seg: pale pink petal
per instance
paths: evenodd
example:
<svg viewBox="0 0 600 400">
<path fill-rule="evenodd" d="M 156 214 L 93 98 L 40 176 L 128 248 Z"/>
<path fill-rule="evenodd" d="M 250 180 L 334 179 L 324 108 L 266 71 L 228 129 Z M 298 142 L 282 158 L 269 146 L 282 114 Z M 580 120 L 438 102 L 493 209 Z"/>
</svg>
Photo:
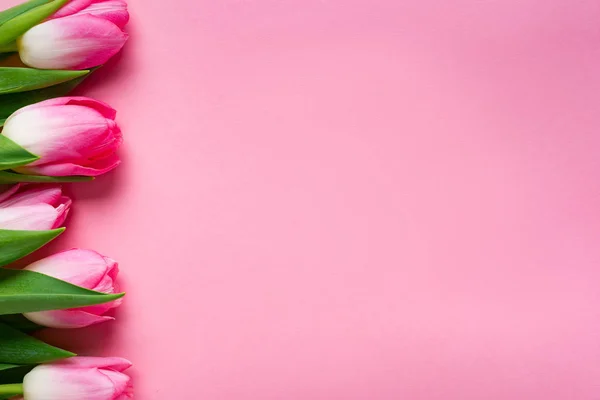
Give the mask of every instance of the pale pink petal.
<svg viewBox="0 0 600 400">
<path fill-rule="evenodd" d="M 62 211 L 62 216 L 53 206 L 46 204 L 38 204 L 38 205 L 4 208 L 0 208 L 0 229 L 17 230 L 49 230 L 54 228 L 57 220 L 61 219 L 66 211 Z"/>
<path fill-rule="evenodd" d="M 28 265 L 25 269 L 41 273 L 66 281 L 75 285 L 90 289 L 95 289 L 105 278 L 108 272 L 115 267 L 111 264 L 107 264 L 105 257 L 99 253 L 92 250 L 82 249 L 72 249 L 57 253 Z"/>
<path fill-rule="evenodd" d="M 62 329 L 80 328 L 108 321 L 114 320 L 114 317 L 94 315 L 80 310 L 55 310 L 51 311 L 42 311 L 22 314 L 28 319 L 36 324 L 51 328 Z"/>
<path fill-rule="evenodd" d="M 114 293 L 114 282 L 119 272 L 118 263 L 114 260 L 107 257 L 103 257 L 106 266 L 105 270 L 105 274 L 101 280 L 97 282 L 95 286 L 90 288 L 91 289 L 99 292 L 106 293 Z"/>
<path fill-rule="evenodd" d="M 19 54 L 23 63 L 29 66 L 42 69 L 85 69 L 103 64 L 121 49 L 127 39 L 127 34 L 116 25 L 108 20 L 88 14 L 76 15 L 49 20 L 32 28 L 23 35 L 18 42 Z"/>
</svg>

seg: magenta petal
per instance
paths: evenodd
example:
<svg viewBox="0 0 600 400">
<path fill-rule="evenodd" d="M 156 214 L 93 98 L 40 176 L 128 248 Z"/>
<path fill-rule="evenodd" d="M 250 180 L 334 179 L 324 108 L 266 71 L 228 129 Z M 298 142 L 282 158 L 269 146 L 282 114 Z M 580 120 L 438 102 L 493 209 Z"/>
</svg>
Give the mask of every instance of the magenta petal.
<svg viewBox="0 0 600 400">
<path fill-rule="evenodd" d="M 51 18 L 59 18 L 74 14 L 81 10 L 85 9 L 92 4 L 95 0 L 72 0 L 60 9 L 54 14 L 53 14 Z"/>
<path fill-rule="evenodd" d="M 73 96 L 71 97 L 67 97 L 68 101 L 64 104 L 85 106 L 94 109 L 106 118 L 115 120 L 116 114 L 116 110 L 106 103 L 88 97 L 78 96 Z"/>
<path fill-rule="evenodd" d="M 100 17 L 112 22 L 119 27 L 123 29 L 129 20 L 129 15 L 126 2 L 121 0 L 99 0 L 94 2 L 87 7 L 79 11 L 78 14 L 89 14 Z"/>
<path fill-rule="evenodd" d="M 117 357 L 83 357 L 79 356 L 63 360 L 57 363 L 61 365 L 72 366 L 84 368 L 109 368 L 116 371 L 121 372 L 127 369 L 133 365 L 129 360 L 123 358 Z"/>
<path fill-rule="evenodd" d="M 110 119 L 114 119 L 116 115 L 116 110 L 106 103 L 98 100 L 83 96 L 66 96 L 64 97 L 60 97 L 47 100 L 22 108 L 17 112 L 21 112 L 30 108 L 36 108 L 52 106 L 67 105 L 78 105 L 88 107 L 94 109 L 105 117 Z"/>
<path fill-rule="evenodd" d="M 61 205 L 62 191 L 60 186 L 34 186 L 30 189 L 24 190 L 0 203 L 0 208 L 15 206 L 23 206 L 39 204 L 49 204 L 55 206 Z"/>
<path fill-rule="evenodd" d="M 18 169 L 18 172 L 35 175 L 58 176 L 93 176 L 91 177 L 99 176 L 108 172 L 115 168 L 121 163 L 117 156 L 116 158 L 97 163 L 93 166 L 83 166 L 69 163 L 61 164 L 55 164 L 43 165 Z"/>
<path fill-rule="evenodd" d="M 21 186 L 21 184 L 20 183 L 12 186 L 8 189 L 0 194 L 0 207 L 2 206 L 2 202 L 9 198 L 17 192 Z"/>
</svg>

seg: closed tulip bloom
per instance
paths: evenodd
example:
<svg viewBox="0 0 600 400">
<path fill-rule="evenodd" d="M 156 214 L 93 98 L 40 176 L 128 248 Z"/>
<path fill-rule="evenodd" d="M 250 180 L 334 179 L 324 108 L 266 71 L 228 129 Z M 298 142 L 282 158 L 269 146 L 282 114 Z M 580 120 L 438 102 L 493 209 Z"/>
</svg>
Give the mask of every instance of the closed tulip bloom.
<svg viewBox="0 0 600 400">
<path fill-rule="evenodd" d="M 35 175 L 60 176 L 82 175 L 87 176 L 97 176 L 109 171 L 116 167 L 121 162 L 115 152 L 122 142 L 121 132 L 114 120 L 116 111 L 106 104 L 89 98 L 81 97 L 63 97 L 45 101 L 24 107 L 13 114 L 6 120 L 2 134 L 31 153 L 39 157 L 37 161 L 16 169 L 17 172 Z"/>
<path fill-rule="evenodd" d="M 72 249 L 45 258 L 27 266 L 25 270 L 33 271 L 53 277 L 87 289 L 109 294 L 118 293 L 115 282 L 118 272 L 118 266 L 117 262 L 94 251 L 81 249 Z M 108 303 L 73 309 L 33 312 L 24 314 L 26 318 L 40 325 L 53 328 L 79 328 L 115 319 L 112 317 L 103 315 L 110 309 L 116 307 L 121 303 L 121 299 Z"/>
<path fill-rule="evenodd" d="M 69 211 L 71 204 L 71 199 L 63 195 L 60 186 L 54 185 L 15 185 L 8 190 L 0 194 L 0 229 L 15 230 L 48 230 L 60 227 L 63 223 Z"/>
<path fill-rule="evenodd" d="M 36 367 L 25 376 L 23 382 L 23 400 L 124 400 L 133 398 L 132 387 L 130 377 L 122 372 L 132 365 L 127 359 L 114 357 L 73 357 L 56 363 L 40 365 Z"/>
<path fill-rule="evenodd" d="M 113 23 L 122 29 L 123 29 L 129 20 L 129 15 L 126 2 L 121 0 L 72 0 L 52 16 L 52 18 L 60 18 L 75 14 L 79 15 L 88 14 L 100 17 Z"/>
<path fill-rule="evenodd" d="M 103 9 L 104 5 L 94 3 L 89 6 L 90 8 L 65 17 L 52 19 L 35 26 L 26 32 L 17 42 L 18 51 L 22 62 L 31 67 L 42 69 L 73 69 L 77 70 L 91 68 L 105 63 L 122 48 L 126 41 L 128 36 L 117 24 L 124 24 L 128 15 L 109 4 Z"/>
</svg>

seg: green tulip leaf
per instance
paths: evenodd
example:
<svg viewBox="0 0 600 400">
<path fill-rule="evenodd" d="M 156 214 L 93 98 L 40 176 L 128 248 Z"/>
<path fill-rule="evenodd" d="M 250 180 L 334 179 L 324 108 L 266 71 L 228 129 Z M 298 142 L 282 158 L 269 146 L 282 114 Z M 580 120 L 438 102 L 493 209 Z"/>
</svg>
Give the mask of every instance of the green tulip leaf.
<svg viewBox="0 0 600 400">
<path fill-rule="evenodd" d="M 0 184 L 25 183 L 58 183 L 81 182 L 90 181 L 94 180 L 94 177 L 84 176 L 69 176 L 59 177 L 35 175 L 31 175 L 21 174 L 10 172 L 4 171 L 0 171 Z"/>
<path fill-rule="evenodd" d="M 105 303 L 116 300 L 124 296 L 124 293 L 114 294 L 106 294 L 89 290 L 40 273 L 31 271 L 0 268 L 0 315 L 32 312 L 39 311 L 75 308 Z"/>
<path fill-rule="evenodd" d="M 7 67 L 0 67 L 0 95 L 35 90 L 52 86 L 85 76 L 91 71 L 88 70 L 75 71 L 63 70 L 43 70 L 31 68 Z"/>
<path fill-rule="evenodd" d="M 0 46 L 4 46 L 8 45 L 25 33 L 25 32 L 41 22 L 61 8 L 69 0 L 55 0 L 43 4 L 14 16 L 0 25 Z"/>
<path fill-rule="evenodd" d="M 54 361 L 74 356 L 75 354 L 49 345 L 41 341 L 8 326 L 0 323 L 0 362 L 12 364 L 36 364 Z"/>
<path fill-rule="evenodd" d="M 39 159 L 39 157 L 29 152 L 5 136 L 0 133 L 0 170 L 10 169 L 29 164 Z"/>
<path fill-rule="evenodd" d="M 0 94 L 0 125 L 3 125 L 5 120 L 13 113 L 19 109 L 28 105 L 57 97 L 65 96 L 84 80 L 90 74 L 86 74 L 82 76 L 60 84 L 41 89 L 15 93 Z"/>
<path fill-rule="evenodd" d="M 6 22 L 28 11 L 40 6 L 51 2 L 53 0 L 31 0 L 0 12 L 0 26 Z"/>
<path fill-rule="evenodd" d="M 0 266 L 6 265 L 15 261 L 27 255 L 40 248 L 60 235 L 64 231 L 64 227 L 56 230 L 38 231 L 0 230 Z"/>
<path fill-rule="evenodd" d="M 85 182 L 94 180 L 94 177 L 86 176 L 64 176 L 60 177 L 37 175 L 33 175 L 21 174 L 12 172 L 0 171 L 0 184 L 27 183 L 62 183 Z"/>
</svg>

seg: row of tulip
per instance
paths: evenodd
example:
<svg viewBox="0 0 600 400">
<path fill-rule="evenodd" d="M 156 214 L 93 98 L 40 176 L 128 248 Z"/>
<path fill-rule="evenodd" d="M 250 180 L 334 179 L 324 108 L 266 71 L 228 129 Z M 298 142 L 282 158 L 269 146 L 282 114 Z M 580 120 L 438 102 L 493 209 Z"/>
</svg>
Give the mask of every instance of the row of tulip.
<svg viewBox="0 0 600 400">
<path fill-rule="evenodd" d="M 30 0 L 0 13 L 0 53 L 16 53 L 22 64 L 16 67 L 0 67 L 0 242 L 0 399 L 45 400 L 123 400 L 133 398 L 131 379 L 123 372 L 132 365 L 128 360 L 115 357 L 82 357 L 40 341 L 32 333 L 42 328 L 65 329 L 80 328 L 115 319 L 108 312 L 121 304 L 123 297 L 116 282 L 119 269 L 117 262 L 93 250 L 76 248 L 58 253 L 34 262 L 21 269 L 7 266 L 40 248 L 60 235 L 73 203 L 60 184 L 90 180 L 117 167 L 120 161 L 116 151 L 122 143 L 121 130 L 115 121 L 116 111 L 105 103 L 86 97 L 66 96 L 82 80 L 118 52 L 128 38 L 123 29 L 129 20 L 126 2 L 118 0 Z"/>
</svg>

